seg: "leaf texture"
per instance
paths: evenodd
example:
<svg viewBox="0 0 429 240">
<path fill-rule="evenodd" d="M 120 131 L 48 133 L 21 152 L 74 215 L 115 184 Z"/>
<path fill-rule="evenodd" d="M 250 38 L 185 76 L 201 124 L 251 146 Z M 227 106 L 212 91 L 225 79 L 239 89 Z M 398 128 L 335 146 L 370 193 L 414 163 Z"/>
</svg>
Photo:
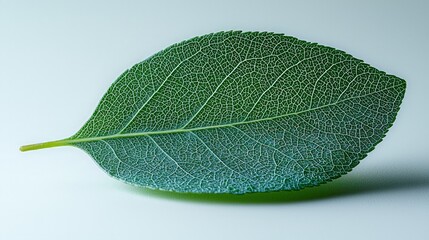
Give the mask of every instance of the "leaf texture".
<svg viewBox="0 0 429 240">
<path fill-rule="evenodd" d="M 234 31 L 216 33 L 194 38 L 174 45 L 135 65 L 120 76 L 107 92 L 90 119 L 75 135 L 62 141 L 60 145 L 73 145 L 85 150 L 110 175 L 125 182 L 144 187 L 182 192 L 237 193 L 295 190 L 318 185 L 339 177 L 352 169 L 380 142 L 394 121 L 405 92 L 406 84 L 404 80 L 380 71 L 341 51 L 279 34 Z"/>
</svg>

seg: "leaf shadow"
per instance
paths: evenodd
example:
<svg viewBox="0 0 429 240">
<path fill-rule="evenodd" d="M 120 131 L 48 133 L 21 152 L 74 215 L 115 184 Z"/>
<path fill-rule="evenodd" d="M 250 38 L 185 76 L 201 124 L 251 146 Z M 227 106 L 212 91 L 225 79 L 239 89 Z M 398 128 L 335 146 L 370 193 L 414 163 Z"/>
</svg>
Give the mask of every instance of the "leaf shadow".
<svg viewBox="0 0 429 240">
<path fill-rule="evenodd" d="M 294 203 L 320 200 L 358 195 L 381 193 L 385 192 L 427 188 L 429 187 L 429 176 L 428 169 L 417 166 L 409 166 L 405 167 L 397 166 L 396 168 L 366 169 L 356 170 L 331 182 L 315 187 L 308 188 L 298 191 L 286 191 L 263 193 L 253 193 L 240 195 L 228 194 L 214 194 L 182 193 L 154 190 L 127 185 L 124 185 L 126 189 L 137 194 L 141 194 L 147 196 L 177 201 L 198 202 L 221 204 L 277 204 Z"/>
</svg>

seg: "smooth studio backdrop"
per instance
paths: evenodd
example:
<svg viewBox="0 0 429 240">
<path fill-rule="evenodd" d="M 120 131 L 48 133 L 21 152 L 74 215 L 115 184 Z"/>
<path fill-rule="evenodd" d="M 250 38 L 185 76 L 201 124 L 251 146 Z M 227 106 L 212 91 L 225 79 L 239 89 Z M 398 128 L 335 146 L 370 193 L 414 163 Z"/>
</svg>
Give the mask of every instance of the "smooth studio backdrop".
<svg viewBox="0 0 429 240">
<path fill-rule="evenodd" d="M 145 1 L 0 1 L 0 140 L 0 239 L 10 240 L 21 239 L 76 239 L 85 240 L 104 239 L 321 239 L 429 239 L 429 156 L 428 125 L 429 81 L 427 72 L 429 60 L 429 1 Z M 113 81 L 126 69 L 172 44 L 195 36 L 224 30 L 267 31 L 282 33 L 343 50 L 381 70 L 405 79 L 408 85 L 404 100 L 396 121 L 381 144 L 348 175 L 320 187 L 301 191 L 237 196 L 220 196 L 175 194 L 144 190 L 132 187 L 108 177 L 87 154 L 76 148 L 67 147 L 22 153 L 18 149 L 20 145 L 64 138 L 74 134 L 90 116 L 101 98 Z"/>
</svg>

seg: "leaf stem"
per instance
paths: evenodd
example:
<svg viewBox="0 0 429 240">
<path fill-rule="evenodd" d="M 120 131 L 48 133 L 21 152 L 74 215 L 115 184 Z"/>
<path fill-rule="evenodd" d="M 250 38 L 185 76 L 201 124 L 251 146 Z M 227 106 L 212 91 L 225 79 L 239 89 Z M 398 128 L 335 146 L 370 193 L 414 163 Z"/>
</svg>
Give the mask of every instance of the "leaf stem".
<svg viewBox="0 0 429 240">
<path fill-rule="evenodd" d="M 27 151 L 36 150 L 40 149 L 56 147 L 60 146 L 64 146 L 69 145 L 70 141 L 66 139 L 62 139 L 64 140 L 59 140 L 46 142 L 34 144 L 26 145 L 20 147 L 20 151 L 24 152 Z"/>
</svg>

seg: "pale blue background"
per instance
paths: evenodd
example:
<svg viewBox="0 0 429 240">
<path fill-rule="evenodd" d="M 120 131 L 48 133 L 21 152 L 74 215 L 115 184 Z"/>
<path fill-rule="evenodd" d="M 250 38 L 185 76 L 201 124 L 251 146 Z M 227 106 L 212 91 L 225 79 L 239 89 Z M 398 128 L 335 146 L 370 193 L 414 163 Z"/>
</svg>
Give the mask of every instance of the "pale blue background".
<svg viewBox="0 0 429 240">
<path fill-rule="evenodd" d="M 0 179 L 0 239 L 65 239 L 306 239 L 429 239 L 429 165 L 428 122 L 429 1 L 171 1 L 6 1 L 0 0 L 0 108 L 1 112 Z M 110 178 L 99 169 L 88 155 L 75 148 L 60 148 L 24 153 L 18 151 L 19 145 L 68 137 L 78 130 L 88 118 L 109 86 L 125 69 L 176 42 L 207 33 L 233 29 L 238 30 L 273 31 L 342 49 L 380 69 L 406 79 L 408 84 L 406 95 L 396 122 L 383 142 L 350 174 L 327 185 L 299 192 L 233 197 L 195 197 L 138 190 Z"/>
</svg>

